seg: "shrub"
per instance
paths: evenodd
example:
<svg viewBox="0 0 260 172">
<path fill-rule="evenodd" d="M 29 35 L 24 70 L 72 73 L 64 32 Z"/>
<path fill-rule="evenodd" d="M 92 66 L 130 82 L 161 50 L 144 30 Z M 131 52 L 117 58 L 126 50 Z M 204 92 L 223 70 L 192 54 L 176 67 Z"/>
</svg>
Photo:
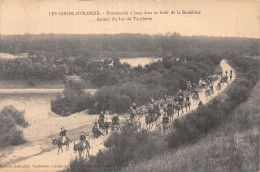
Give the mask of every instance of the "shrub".
<svg viewBox="0 0 260 172">
<path fill-rule="evenodd" d="M 118 134 L 114 134 L 110 136 L 104 144 L 108 150 L 104 152 L 100 151 L 98 153 L 95 157 L 92 156 L 89 161 L 84 161 L 76 159 L 70 162 L 70 168 L 66 171 L 79 171 L 83 170 L 88 171 L 114 171 L 118 170 L 124 166 L 128 165 L 131 162 L 136 162 L 145 159 L 149 159 L 156 154 L 160 152 L 165 151 L 166 146 L 165 145 L 164 139 L 158 139 L 158 137 L 163 137 L 156 133 L 150 133 L 146 130 L 141 130 L 139 133 L 136 127 L 125 126 L 122 130 L 122 132 Z M 77 168 L 72 168 L 74 166 L 83 168 Z"/>
<path fill-rule="evenodd" d="M 25 121 L 24 116 L 24 112 L 19 111 L 17 110 L 12 106 L 6 106 L 8 107 L 4 107 L 0 113 L 0 148 L 3 148 L 9 146 L 13 146 L 21 144 L 25 142 L 27 142 L 26 141 L 23 136 L 23 132 L 16 129 L 16 126 L 19 125 L 23 127 L 29 126 L 27 125 L 29 124 Z"/>
<path fill-rule="evenodd" d="M 25 120 L 24 116 L 24 112 L 23 111 L 19 111 L 12 106 L 6 106 L 8 107 L 4 107 L 1 112 L 1 117 L 6 118 L 4 119 L 13 121 L 12 124 L 17 124 L 23 127 L 29 126 L 28 125 L 28 124 Z M 8 124 L 8 123 L 9 122 L 5 123 Z M 9 124 L 11 124 L 10 122 Z"/>
<path fill-rule="evenodd" d="M 27 85 L 31 87 L 35 87 L 36 85 L 36 83 L 34 81 L 30 80 L 28 80 L 27 83 Z"/>
</svg>

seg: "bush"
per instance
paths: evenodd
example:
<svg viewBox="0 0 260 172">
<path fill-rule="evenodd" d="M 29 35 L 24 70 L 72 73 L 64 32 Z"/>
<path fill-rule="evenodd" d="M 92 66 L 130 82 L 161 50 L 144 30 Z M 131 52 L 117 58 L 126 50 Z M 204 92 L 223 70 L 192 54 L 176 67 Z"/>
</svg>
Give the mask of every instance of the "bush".
<svg viewBox="0 0 260 172">
<path fill-rule="evenodd" d="M 28 124 L 25 120 L 24 116 L 24 112 L 23 111 L 19 111 L 12 106 L 6 106 L 8 107 L 4 107 L 1 112 L 1 117 L 4 118 L 8 121 L 8 120 L 13 122 L 10 122 L 4 123 L 7 125 L 8 123 L 11 124 L 17 124 L 23 127 L 29 126 L 28 125 Z M 1 120 L 5 121 L 4 119 Z"/>
<path fill-rule="evenodd" d="M 71 80 L 68 80 L 66 83 L 65 89 L 63 93 L 64 94 L 58 94 L 56 98 L 56 99 L 51 101 L 51 110 L 56 113 L 62 116 L 67 116 L 77 112 L 79 112 L 84 110 L 89 106 L 91 109 L 95 101 L 92 100 L 92 96 L 89 94 L 85 94 L 83 85 L 79 82 Z"/>
<path fill-rule="evenodd" d="M 34 81 L 30 80 L 28 80 L 27 83 L 27 85 L 31 87 L 35 87 L 36 85 L 36 83 Z"/>
<path fill-rule="evenodd" d="M 97 104 L 96 108 L 99 113 L 102 110 L 109 110 L 113 112 L 125 112 L 134 101 L 137 105 L 139 105 L 143 104 L 149 100 L 150 92 L 148 88 L 145 85 L 133 82 L 131 83 L 127 83 L 117 86 L 105 87 L 97 91 L 97 92 L 94 97 Z"/>
<path fill-rule="evenodd" d="M 29 124 L 25 121 L 24 116 L 24 112 L 21 112 L 17 110 L 12 106 L 6 106 L 8 107 L 4 107 L 0 113 L 0 148 L 3 148 L 9 146 L 13 146 L 21 144 L 26 142 L 26 141 L 23 136 L 23 132 L 16 129 L 16 126 L 19 125 L 23 127 L 29 126 L 27 125 Z"/>
<path fill-rule="evenodd" d="M 114 134 L 110 136 L 104 144 L 108 150 L 104 152 L 99 151 L 99 152 L 96 156 L 92 156 L 89 161 L 84 161 L 76 159 L 70 162 L 70 166 L 85 167 L 77 169 L 71 167 L 66 171 L 79 171 L 84 169 L 86 171 L 114 171 L 118 170 L 124 166 L 127 166 L 131 162 L 136 162 L 145 159 L 149 159 L 156 154 L 160 152 L 165 151 L 166 146 L 165 145 L 164 139 L 158 139 L 158 137 L 163 137 L 156 133 L 150 133 L 146 130 L 138 131 L 136 127 L 125 126 L 122 130 L 122 132 L 118 134 Z"/>
</svg>

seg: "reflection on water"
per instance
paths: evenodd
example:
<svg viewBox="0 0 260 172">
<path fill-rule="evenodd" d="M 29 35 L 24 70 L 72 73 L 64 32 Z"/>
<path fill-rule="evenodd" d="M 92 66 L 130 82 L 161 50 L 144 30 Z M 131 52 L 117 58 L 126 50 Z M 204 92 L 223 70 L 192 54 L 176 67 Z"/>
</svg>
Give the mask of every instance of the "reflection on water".
<svg viewBox="0 0 260 172">
<path fill-rule="evenodd" d="M 124 58 L 120 59 L 120 61 L 122 64 L 126 62 L 127 63 L 131 65 L 132 67 L 139 66 L 137 65 L 145 66 L 147 64 L 154 63 L 152 62 L 157 62 L 158 60 L 162 60 L 162 58 L 158 58 L 146 57 L 137 57 L 135 58 Z"/>
</svg>

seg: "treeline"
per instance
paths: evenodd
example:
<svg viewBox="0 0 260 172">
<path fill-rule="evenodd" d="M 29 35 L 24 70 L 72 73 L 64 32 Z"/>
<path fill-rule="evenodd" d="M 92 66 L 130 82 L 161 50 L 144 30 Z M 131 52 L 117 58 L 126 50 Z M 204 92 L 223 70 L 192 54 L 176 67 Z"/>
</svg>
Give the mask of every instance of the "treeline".
<svg viewBox="0 0 260 172">
<path fill-rule="evenodd" d="M 91 57 L 98 57 L 100 54 L 103 58 L 104 53 L 109 52 L 150 52 L 150 54 L 158 54 L 158 52 L 165 53 L 165 54 L 170 53 L 173 55 L 180 55 L 184 52 L 186 53 L 184 54 L 197 52 L 197 49 L 209 51 L 213 53 L 233 51 L 234 52 L 243 52 L 251 56 L 257 55 L 259 52 L 258 39 L 240 38 L 213 37 L 199 36 L 191 36 L 193 37 L 182 36 L 177 33 L 168 33 L 164 35 L 160 34 L 156 35 L 138 34 L 131 34 L 124 33 L 118 34 L 79 35 L 62 35 L 48 34 L 32 35 L 28 34 L 24 35 L 15 35 L 11 36 L 5 35 L 1 35 L 0 40 L 0 48 L 2 52 L 14 54 L 21 53 L 26 53 L 34 51 L 42 51 L 56 54 L 56 56 L 65 57 L 63 58 L 79 56 L 79 54 Z"/>
<path fill-rule="evenodd" d="M 22 53 L 28 53 L 28 58 L 22 59 L 7 60 L 0 59 L 0 79 L 32 79 L 36 78 L 42 80 L 62 79 L 66 75 L 77 75 L 91 82 L 92 86 L 99 88 L 103 86 L 117 85 L 131 76 L 126 74 L 130 71 L 130 66 L 126 64 L 119 64 L 118 58 L 133 56 L 135 57 L 142 56 L 154 56 L 178 58 L 184 56 L 192 56 L 202 51 L 208 52 L 212 54 L 219 54 L 233 56 L 243 53 L 249 56 L 255 56 L 259 54 L 258 39 L 238 38 L 230 38 L 208 37 L 199 36 L 189 37 L 181 36 L 176 33 L 170 33 L 163 35 L 127 34 L 105 35 L 107 34 L 93 35 L 57 35 L 51 34 L 47 35 L 43 34 L 39 35 L 23 35 L 7 36 L 1 35 L 0 40 L 0 51 L 13 54 Z M 113 62 L 107 59 L 103 61 L 95 61 L 108 57 L 113 58 Z M 140 66 L 135 69 L 138 70 Z"/>
<path fill-rule="evenodd" d="M 189 80 L 190 81 L 198 84 L 199 79 L 210 75 L 214 72 L 216 67 L 221 61 L 222 57 L 212 54 L 203 52 L 192 56 L 183 56 L 177 59 L 175 58 L 165 58 L 161 61 L 155 62 L 144 67 L 139 66 L 132 68 L 123 65 L 119 63 L 114 63 L 112 67 L 107 64 L 106 67 L 103 62 L 96 62 L 102 64 L 100 68 L 97 66 L 93 66 L 94 69 L 89 71 L 94 74 L 93 70 L 98 70 L 103 75 L 95 77 L 90 75 L 90 78 L 93 77 L 97 80 L 102 80 L 99 82 L 109 82 L 104 84 L 111 85 L 100 88 L 95 95 L 86 95 L 82 93 L 81 95 L 75 94 L 66 95 L 67 88 L 66 90 L 65 88 L 64 97 L 59 96 L 56 100 L 52 101 L 52 110 L 57 113 L 63 116 L 66 116 L 72 113 L 78 112 L 88 108 L 90 113 L 98 113 L 102 110 L 108 110 L 112 112 L 121 113 L 125 112 L 133 102 L 138 105 L 142 105 L 148 102 L 150 97 L 157 99 L 162 98 L 165 94 L 169 95 L 173 95 L 180 89 L 186 89 Z M 62 112 L 62 109 L 67 109 L 66 112 Z M 126 68 L 128 72 L 125 72 Z M 73 93 L 73 90 L 69 91 Z M 64 108 L 65 104 L 67 108 Z"/>
<path fill-rule="evenodd" d="M 32 79 L 47 80 L 61 79 L 64 78 L 65 74 L 66 68 L 65 66 L 57 66 L 54 64 L 46 61 L 36 62 L 34 61 L 30 58 L 27 58 L 23 59 L 18 59 L 6 60 L 0 59 L 0 79 L 21 79 L 28 80 Z"/>
<path fill-rule="evenodd" d="M 135 128 L 129 129 L 131 128 L 126 129 L 120 134 L 111 135 L 105 143 L 107 150 L 108 151 L 100 152 L 95 156 L 91 156 L 89 162 L 81 159 L 76 159 L 70 162 L 71 167 L 66 170 L 67 172 L 80 171 L 97 171 L 101 170 L 106 171 L 116 171 L 131 164 L 134 166 L 134 164 L 145 159 L 149 159 L 163 152 L 175 151 L 184 147 L 195 143 L 203 137 L 205 137 L 209 132 L 223 124 L 228 118 L 239 104 L 246 101 L 249 96 L 250 91 L 259 79 L 259 61 L 242 57 L 233 59 L 231 59 L 231 65 L 235 68 L 237 75 L 237 80 L 229 86 L 227 96 L 216 98 L 205 106 L 201 107 L 196 111 L 189 114 L 180 119 L 176 119 L 173 124 L 169 135 L 163 136 L 156 132 L 150 133 L 144 130 L 139 133 Z M 236 151 L 232 155 L 227 155 L 236 158 Z M 237 158 L 228 162 L 237 162 Z M 232 147 L 227 151 L 231 151 Z"/>
<path fill-rule="evenodd" d="M 13 146 L 21 144 L 26 142 L 26 141 L 23 136 L 23 132 L 17 129 L 17 126 L 26 127 L 28 126 L 28 123 L 25 121 L 24 116 L 24 112 L 20 111 L 19 111 L 12 106 L 6 106 L 8 107 L 4 107 L 0 112 L 0 149 L 9 146 Z"/>
</svg>

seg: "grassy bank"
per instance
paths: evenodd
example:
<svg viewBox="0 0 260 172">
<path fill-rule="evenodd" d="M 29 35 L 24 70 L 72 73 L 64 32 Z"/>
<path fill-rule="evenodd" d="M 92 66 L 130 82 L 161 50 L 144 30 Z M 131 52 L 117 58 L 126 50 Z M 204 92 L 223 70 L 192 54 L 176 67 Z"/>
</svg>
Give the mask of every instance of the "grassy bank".
<svg viewBox="0 0 260 172">
<path fill-rule="evenodd" d="M 17 110 L 12 106 L 7 106 L 2 109 L 0 113 L 0 149 L 9 146 L 13 146 L 21 144 L 26 142 L 26 140 L 24 139 L 22 131 L 18 130 L 19 127 L 27 127 L 28 125 L 24 118 L 24 112 L 19 111 Z"/>
</svg>

